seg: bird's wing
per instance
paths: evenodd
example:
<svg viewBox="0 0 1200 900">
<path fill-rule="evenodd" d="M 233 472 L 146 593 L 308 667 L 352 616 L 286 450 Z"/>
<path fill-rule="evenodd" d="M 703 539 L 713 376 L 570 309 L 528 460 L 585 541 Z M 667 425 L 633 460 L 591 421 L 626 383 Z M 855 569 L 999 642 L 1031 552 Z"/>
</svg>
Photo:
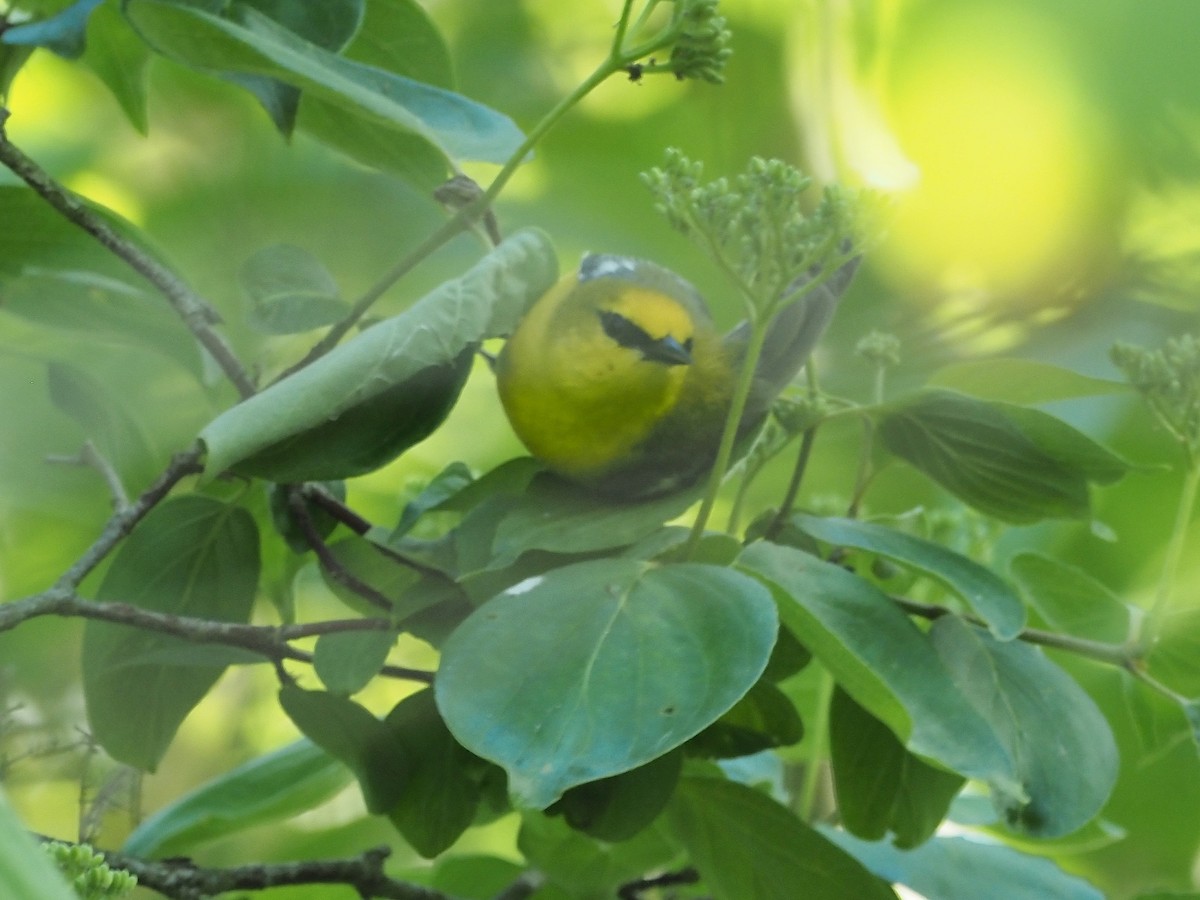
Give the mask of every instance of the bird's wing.
<svg viewBox="0 0 1200 900">
<path fill-rule="evenodd" d="M 776 397 L 798 374 L 832 319 L 838 303 L 851 282 L 860 262 L 860 257 L 855 257 L 844 264 L 824 283 L 780 311 L 771 323 L 762 353 L 756 366 L 755 379 L 742 422 L 748 427 L 755 427 L 766 414 Z M 749 338 L 749 323 L 743 323 L 725 336 L 725 343 L 735 358 L 741 358 Z"/>
</svg>

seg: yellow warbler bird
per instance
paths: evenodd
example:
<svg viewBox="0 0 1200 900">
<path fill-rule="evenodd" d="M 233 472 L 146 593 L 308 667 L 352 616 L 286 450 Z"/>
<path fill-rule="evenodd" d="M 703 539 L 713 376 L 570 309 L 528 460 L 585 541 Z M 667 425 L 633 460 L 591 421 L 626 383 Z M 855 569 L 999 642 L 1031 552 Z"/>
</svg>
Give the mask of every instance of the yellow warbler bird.
<svg viewBox="0 0 1200 900">
<path fill-rule="evenodd" d="M 716 330 L 704 300 L 691 284 L 668 270 L 647 261 L 614 255 L 588 254 L 577 271 L 563 278 L 530 308 L 496 360 L 496 372 L 501 401 L 517 435 L 536 458 L 565 478 L 611 496 L 634 499 L 670 492 L 695 482 L 711 470 L 750 332 L 746 322 L 723 337 Z M 857 265 L 856 260 L 845 265 L 826 282 L 783 309 L 773 320 L 739 427 L 739 437 L 750 435 L 762 424 L 773 400 L 800 370 L 831 316 Z"/>
</svg>

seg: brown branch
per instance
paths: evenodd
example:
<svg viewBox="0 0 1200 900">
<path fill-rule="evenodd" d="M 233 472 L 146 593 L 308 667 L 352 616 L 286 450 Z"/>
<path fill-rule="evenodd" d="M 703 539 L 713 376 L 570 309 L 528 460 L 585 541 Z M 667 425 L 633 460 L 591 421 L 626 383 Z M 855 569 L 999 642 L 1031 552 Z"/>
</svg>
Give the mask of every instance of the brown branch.
<svg viewBox="0 0 1200 900">
<path fill-rule="evenodd" d="M 137 877 L 139 886 L 153 890 L 173 900 L 202 900 L 232 891 L 261 891 L 277 887 L 313 884 L 340 884 L 353 888 L 361 898 L 380 898 L 384 900 L 455 900 L 442 892 L 388 877 L 383 867 L 392 850 L 386 847 L 377 847 L 350 858 L 254 864 L 228 868 L 204 868 L 187 859 L 146 860 L 112 851 L 97 850 L 110 868 L 125 870 Z"/>
<path fill-rule="evenodd" d="M 52 207 L 69 221 L 90 235 L 158 289 L 200 343 L 214 359 L 244 399 L 256 393 L 255 385 L 227 342 L 212 326 L 222 320 L 215 309 L 167 266 L 122 235 L 96 213 L 77 195 L 66 189 L 8 139 L 4 126 L 10 112 L 0 106 L 0 162 L 20 178 Z"/>
<path fill-rule="evenodd" d="M 238 648 L 275 662 L 287 659 L 312 664 L 312 654 L 291 646 L 290 641 L 322 634 L 355 630 L 387 630 L 395 627 L 387 619 L 355 619 L 277 627 L 208 620 L 168 614 L 117 602 L 96 602 L 79 597 L 71 589 L 56 587 L 42 593 L 0 605 L 0 633 L 13 629 L 25 622 L 38 617 L 53 616 L 93 619 L 174 636 L 199 644 L 212 644 Z M 392 677 L 431 683 L 434 675 L 427 671 L 387 665 L 381 672 Z"/>
<path fill-rule="evenodd" d="M 199 461 L 202 454 L 198 446 L 188 451 L 175 454 L 162 474 L 140 495 L 132 503 L 114 513 L 95 542 L 55 583 L 54 588 L 61 591 L 73 591 L 84 579 L 134 528 L 149 511 L 169 493 L 174 486 L 186 476 L 204 471 Z"/>
<path fill-rule="evenodd" d="M 666 873 L 662 875 L 640 879 L 622 884 L 617 893 L 618 900 L 640 900 L 643 892 L 662 887 L 668 887 L 697 884 L 701 877 L 695 868 L 687 868 L 677 872 Z"/>
<path fill-rule="evenodd" d="M 281 488 L 286 491 L 289 513 L 317 558 L 322 568 L 332 579 L 379 609 L 390 613 L 393 609 L 393 602 L 387 597 L 349 571 L 334 554 L 317 529 L 309 512 L 303 490 L 295 485 L 289 485 Z"/>
</svg>

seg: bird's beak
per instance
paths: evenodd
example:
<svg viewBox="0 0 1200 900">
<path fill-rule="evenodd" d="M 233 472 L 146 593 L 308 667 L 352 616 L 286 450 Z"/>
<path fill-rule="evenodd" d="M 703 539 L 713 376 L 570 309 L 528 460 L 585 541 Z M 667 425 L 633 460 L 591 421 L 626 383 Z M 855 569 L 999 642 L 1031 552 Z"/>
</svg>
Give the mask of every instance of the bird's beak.
<svg viewBox="0 0 1200 900">
<path fill-rule="evenodd" d="M 642 349 L 643 358 L 652 361 L 667 365 L 689 365 L 694 361 L 689 349 L 672 336 L 666 336 L 653 342 Z"/>
</svg>

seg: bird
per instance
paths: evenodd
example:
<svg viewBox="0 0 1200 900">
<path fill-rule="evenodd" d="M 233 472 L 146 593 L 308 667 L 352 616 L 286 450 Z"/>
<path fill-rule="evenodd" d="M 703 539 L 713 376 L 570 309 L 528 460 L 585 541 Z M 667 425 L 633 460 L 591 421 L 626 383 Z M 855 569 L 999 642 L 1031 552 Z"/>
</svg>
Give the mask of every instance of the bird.
<svg viewBox="0 0 1200 900">
<path fill-rule="evenodd" d="M 513 430 L 532 455 L 554 473 L 593 492 L 619 500 L 642 500 L 671 493 L 695 484 L 711 471 L 751 332 L 748 321 L 721 336 L 699 291 L 681 276 L 651 261 L 615 254 L 588 253 L 579 265 L 531 305 L 494 361 L 498 393 Z M 843 265 L 828 279 L 776 314 L 755 370 L 750 394 L 738 428 L 738 445 L 744 449 L 765 420 L 774 399 L 800 371 L 854 274 L 857 258 Z"/>
</svg>

